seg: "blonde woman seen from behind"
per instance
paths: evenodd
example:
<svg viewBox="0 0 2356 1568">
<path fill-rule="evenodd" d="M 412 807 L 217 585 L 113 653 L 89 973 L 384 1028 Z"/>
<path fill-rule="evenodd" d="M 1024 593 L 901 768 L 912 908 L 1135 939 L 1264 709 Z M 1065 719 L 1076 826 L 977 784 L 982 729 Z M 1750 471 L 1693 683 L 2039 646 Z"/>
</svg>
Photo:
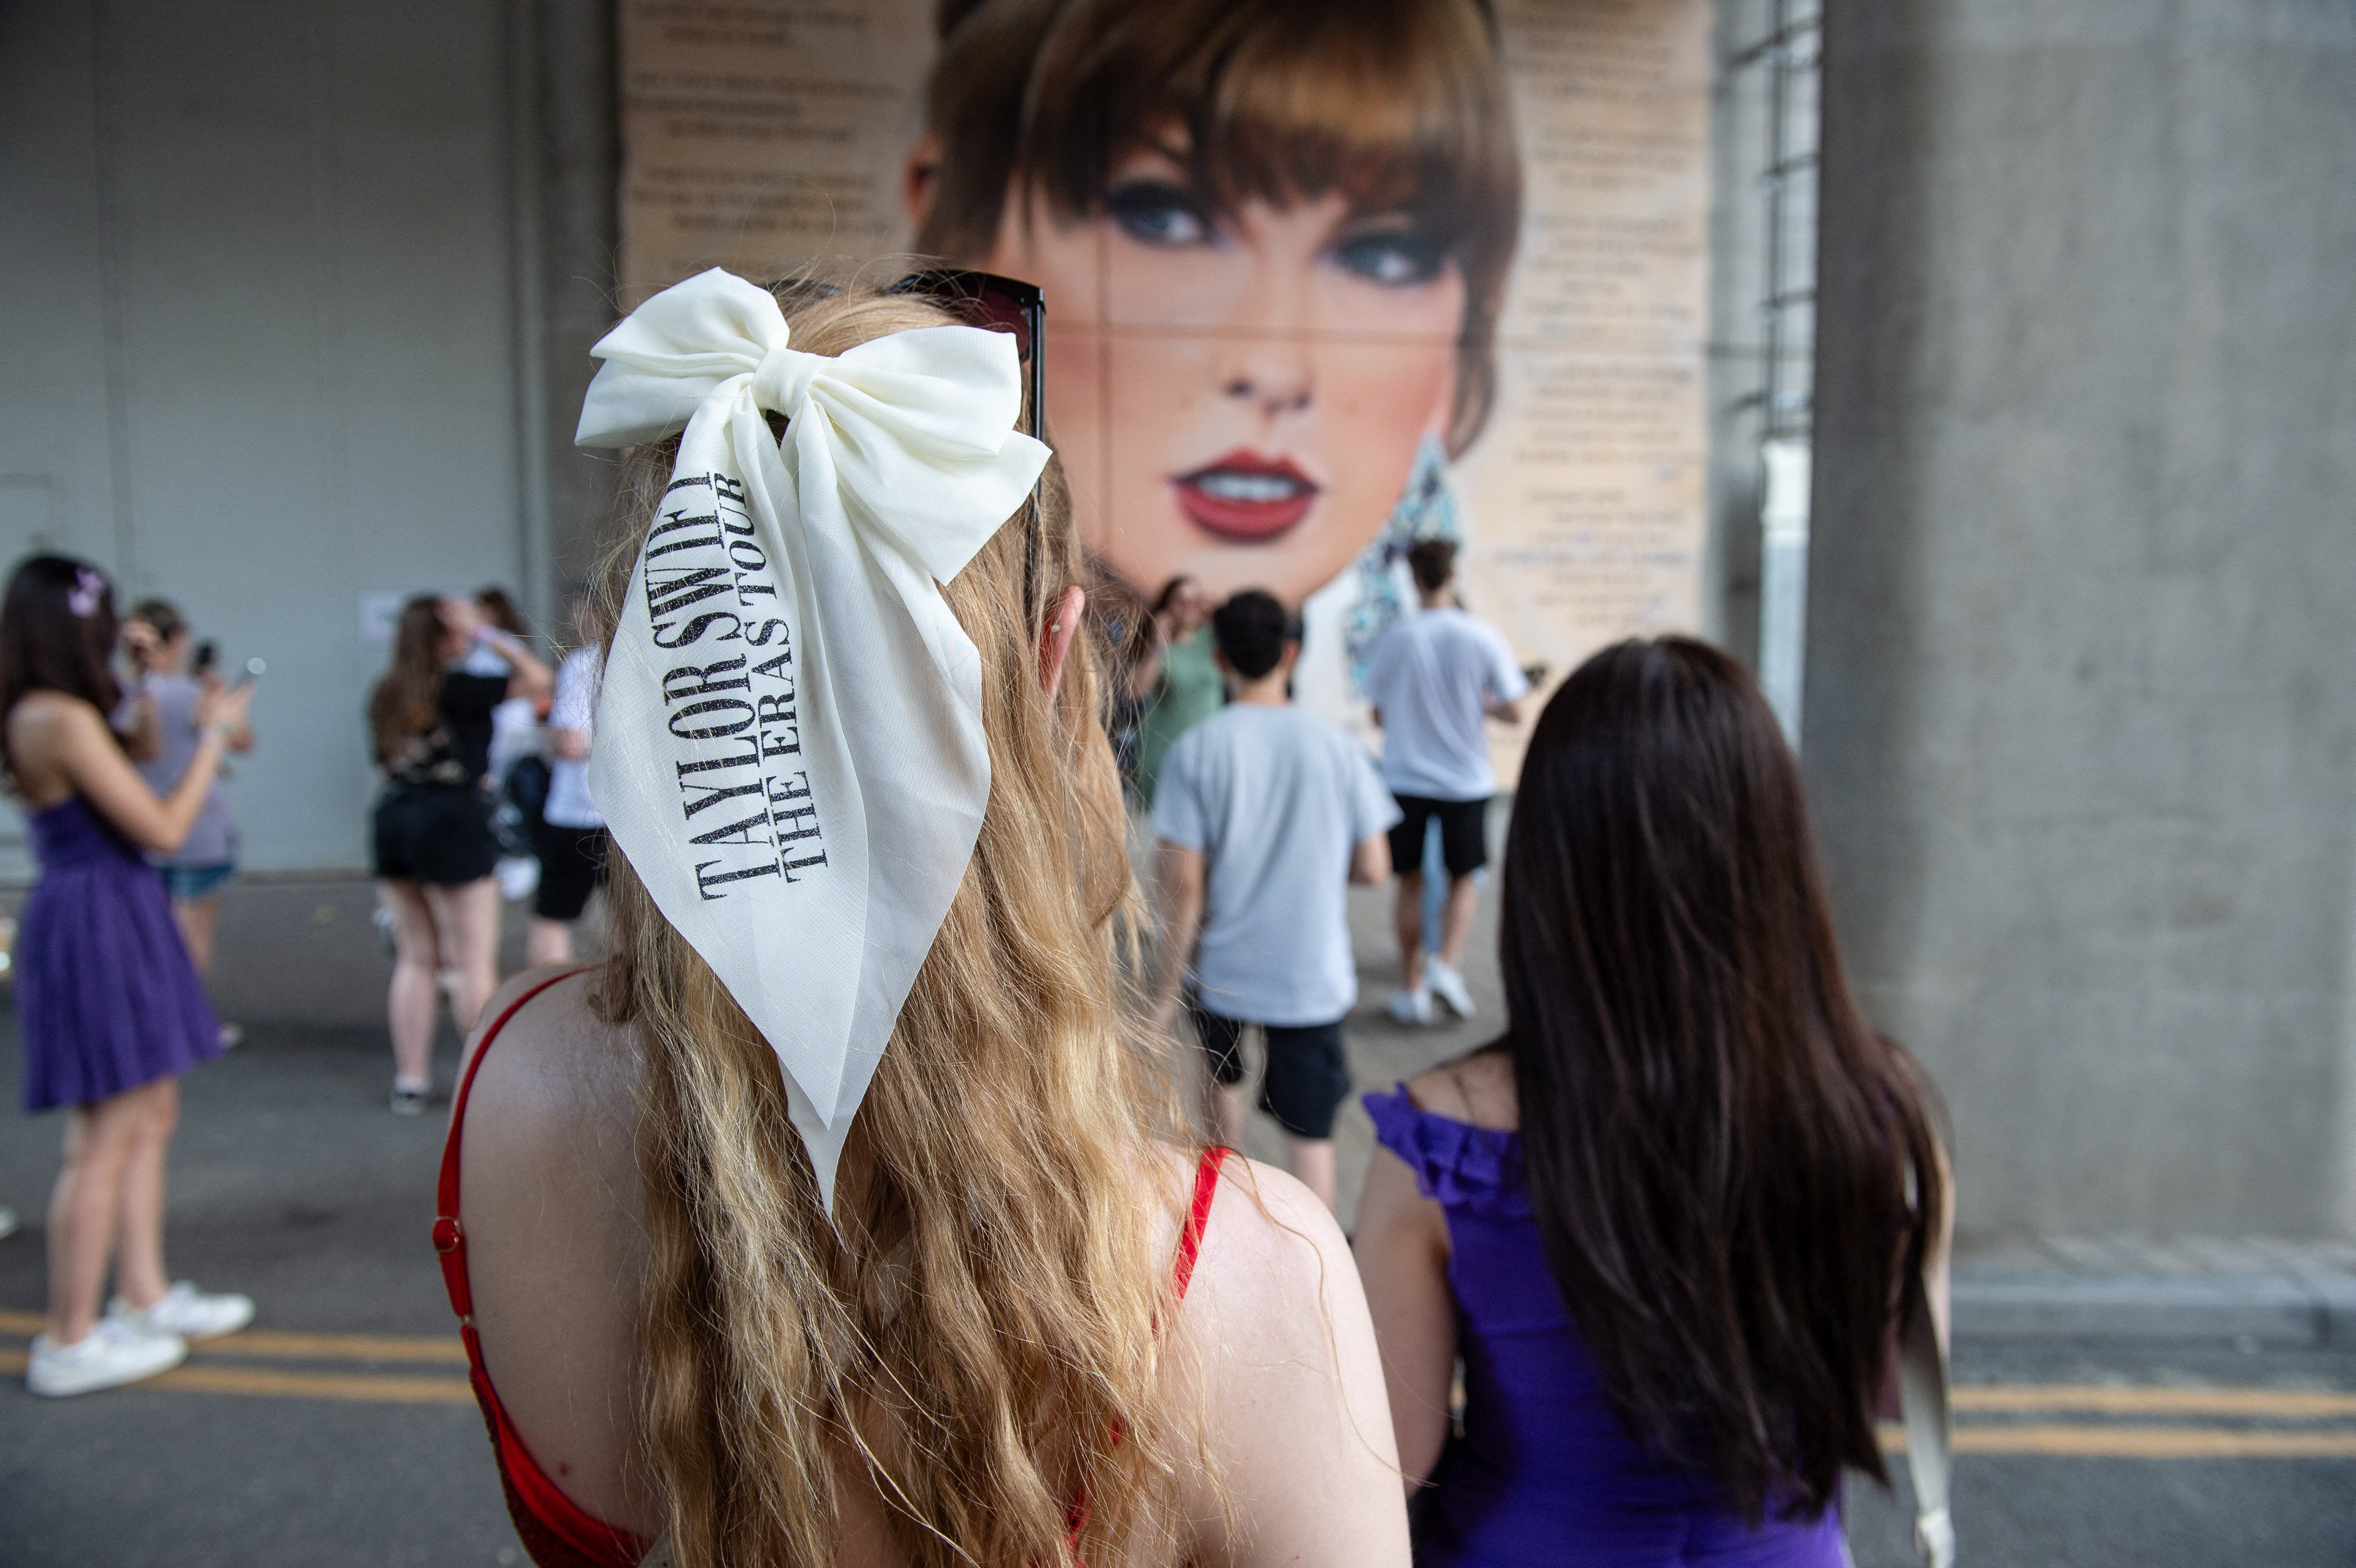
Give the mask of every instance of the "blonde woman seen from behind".
<svg viewBox="0 0 2356 1568">
<path fill-rule="evenodd" d="M 615 956 L 585 971 L 526 976 L 495 998 L 464 1085 L 446 1159 L 438 1236 L 454 1301 L 479 1335 L 484 1392 L 519 1534 L 541 1565 L 635 1563 L 659 1537 L 681 1565 L 847 1564 L 1406 1564 L 1406 1522 L 1371 1328 L 1345 1245 L 1325 1209 L 1282 1173 L 1169 1140 L 1179 1120 L 1124 1019 L 1115 962 L 1119 927 L 1135 908 L 1115 765 L 1100 719 L 1105 677 L 1081 624 L 1084 573 L 1060 471 L 1050 465 L 1040 488 L 938 591 L 973 649 L 988 773 L 976 847 L 914 980 L 833 1171 L 831 1221 L 774 1051 L 708 959 L 659 909 L 601 773 L 617 843 L 610 863 Z M 789 293 L 760 375 L 738 378 L 787 442 L 805 434 L 795 390 L 864 344 L 920 362 L 917 333 L 951 321 L 927 302 L 853 290 L 819 300 Z M 626 529 L 612 559 L 599 747 L 616 733 L 620 635 L 683 641 L 691 622 L 649 609 L 645 584 L 686 582 L 646 539 L 695 511 L 665 492 L 736 496 L 730 479 L 675 480 L 679 437 L 637 447 L 625 462 Z M 724 704 L 771 603 L 787 618 L 804 699 L 824 665 L 851 683 L 893 678 L 857 647 L 821 645 L 810 618 L 753 575 L 717 612 L 688 676 L 662 688 Z M 787 995 L 826 982 L 783 952 L 766 973 Z M 765 728 L 760 748 L 819 744 L 806 699 L 796 738 Z"/>
</svg>

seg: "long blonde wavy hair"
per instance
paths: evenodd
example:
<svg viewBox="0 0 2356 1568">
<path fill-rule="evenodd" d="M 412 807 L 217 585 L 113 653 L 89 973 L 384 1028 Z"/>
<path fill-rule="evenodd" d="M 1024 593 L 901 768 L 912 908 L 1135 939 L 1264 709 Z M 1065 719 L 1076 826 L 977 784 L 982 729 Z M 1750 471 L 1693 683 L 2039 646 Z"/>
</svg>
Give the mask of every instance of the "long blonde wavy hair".
<svg viewBox="0 0 2356 1568">
<path fill-rule="evenodd" d="M 1114 762 L 1100 717 L 1105 687 L 1090 636 L 1076 638 L 1054 703 L 1042 697 L 1037 634 L 1048 607 L 1083 571 L 1062 474 L 1049 466 L 1036 537 L 1020 512 L 943 592 L 980 654 L 991 786 L 975 853 L 858 1115 L 830 1229 L 788 1115 L 777 1061 L 706 964 L 663 918 L 622 856 L 612 866 L 615 949 L 593 996 L 601 1017 L 633 1027 L 645 1056 L 638 1142 L 651 1253 L 641 1333 L 645 1427 L 678 1561 L 688 1565 L 823 1564 L 836 1559 L 838 1488 L 862 1477 L 882 1495 L 910 1560 L 937 1565 L 1165 1563 L 1176 1554 L 1178 1466 L 1202 1445 L 1162 1399 L 1156 1356 L 1174 1325 L 1167 1243 L 1179 1198 L 1154 1140 L 1174 1127 L 1168 1088 L 1127 1026 L 1116 953 L 1138 905 Z M 781 287 L 795 347 L 823 354 L 948 318 L 928 304 L 854 288 L 829 296 Z M 676 453 L 674 441 L 636 449 L 626 461 L 618 531 L 602 576 L 604 625 L 610 627 Z"/>
</svg>

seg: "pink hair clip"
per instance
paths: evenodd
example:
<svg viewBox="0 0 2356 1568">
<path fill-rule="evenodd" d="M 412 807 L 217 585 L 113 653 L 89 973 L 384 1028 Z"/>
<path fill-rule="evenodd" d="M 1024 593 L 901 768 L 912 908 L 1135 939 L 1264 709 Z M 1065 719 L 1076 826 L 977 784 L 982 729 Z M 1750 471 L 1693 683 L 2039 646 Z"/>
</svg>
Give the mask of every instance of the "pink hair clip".
<svg viewBox="0 0 2356 1568">
<path fill-rule="evenodd" d="M 87 618 L 94 614 L 98 609 L 106 586 L 104 578 L 96 570 L 84 566 L 78 569 L 76 582 L 67 594 L 69 607 L 77 617 Z"/>
</svg>

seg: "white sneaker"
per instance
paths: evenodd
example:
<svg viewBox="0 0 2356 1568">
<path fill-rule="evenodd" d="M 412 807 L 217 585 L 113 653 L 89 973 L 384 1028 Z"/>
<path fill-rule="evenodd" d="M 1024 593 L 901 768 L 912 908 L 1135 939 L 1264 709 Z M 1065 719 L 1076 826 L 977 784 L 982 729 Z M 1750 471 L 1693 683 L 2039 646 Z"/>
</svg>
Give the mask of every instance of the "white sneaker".
<svg viewBox="0 0 2356 1568">
<path fill-rule="evenodd" d="M 1434 1010 L 1431 991 L 1427 987 L 1419 987 L 1412 990 L 1402 989 L 1395 994 L 1387 1009 L 1388 1017 L 1398 1023 L 1413 1026 L 1428 1025 L 1433 1021 Z"/>
<path fill-rule="evenodd" d="M 218 1037 L 220 1045 L 223 1051 L 234 1050 L 243 1041 L 245 1032 L 241 1024 L 230 1022 L 220 1024 Z"/>
<path fill-rule="evenodd" d="M 19 1222 L 15 1211 L 11 1208 L 0 1205 L 0 1239 L 4 1239 L 15 1233 L 18 1227 Z"/>
<path fill-rule="evenodd" d="M 1461 1019 L 1469 1019 L 1474 1016 L 1475 1007 L 1467 983 L 1460 971 L 1435 956 L 1426 956 L 1425 976 L 1430 991 Z"/>
<path fill-rule="evenodd" d="M 186 1340 L 176 1334 L 151 1333 L 123 1318 L 102 1318 L 85 1338 L 70 1346 L 59 1346 L 44 1332 L 31 1341 L 26 1381 L 30 1393 L 44 1397 L 64 1397 L 120 1386 L 146 1379 L 179 1364 L 188 1353 Z"/>
<path fill-rule="evenodd" d="M 516 902 L 530 897 L 537 888 L 541 869 L 538 859 L 528 857 L 509 857 L 497 862 L 496 873 L 503 901 Z"/>
<path fill-rule="evenodd" d="M 108 1319 L 147 1332 L 192 1340 L 209 1339 L 234 1333 L 252 1323 L 256 1307 L 251 1297 L 235 1294 L 210 1294 L 200 1291 L 189 1281 L 173 1283 L 166 1294 L 147 1308 L 134 1311 L 118 1296 L 109 1303 Z"/>
</svg>

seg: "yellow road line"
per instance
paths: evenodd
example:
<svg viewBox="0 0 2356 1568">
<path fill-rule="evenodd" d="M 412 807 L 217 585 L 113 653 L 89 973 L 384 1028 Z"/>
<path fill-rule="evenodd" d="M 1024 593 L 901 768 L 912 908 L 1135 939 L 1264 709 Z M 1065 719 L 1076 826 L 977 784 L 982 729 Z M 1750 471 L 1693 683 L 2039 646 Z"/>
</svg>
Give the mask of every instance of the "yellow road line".
<svg viewBox="0 0 2356 1568">
<path fill-rule="evenodd" d="M 2252 1388 L 2139 1387 L 2099 1385 L 1967 1385 L 1953 1388 L 1951 1399 L 1956 1412 L 2082 1412 L 2113 1414 L 2175 1414 L 2315 1419 L 2356 1416 L 2356 1392 Z"/>
<path fill-rule="evenodd" d="M 472 1403 L 472 1389 L 460 1378 L 288 1371 L 242 1366 L 222 1357 L 464 1365 L 464 1349 L 456 1338 L 251 1330 L 199 1348 L 195 1360 L 151 1381 L 145 1386 L 191 1392 L 375 1403 L 458 1404 Z M 1971 1424 L 1956 1431 L 1956 1450 L 1962 1454 L 2166 1459 L 2245 1457 L 2356 1457 L 2356 1432 L 2254 1430 L 2213 1427 L 2044 1424 L 2015 1425 Z M 2356 1392 L 2248 1388 L 2169 1388 L 2092 1385 L 1966 1385 L 1953 1390 L 1954 1408 L 1965 1413 L 2082 1412 L 2102 1414 L 2171 1414 L 2307 1420 L 2356 1417 Z M 38 1314 L 0 1312 L 0 1334 L 31 1335 L 42 1327 Z M 0 1373 L 22 1374 L 27 1358 L 23 1349 L 0 1349 Z M 1886 1452 L 1903 1452 L 1903 1428 L 1885 1423 L 1878 1435 Z"/>
<path fill-rule="evenodd" d="M 185 1364 L 152 1381 L 154 1386 L 187 1392 L 321 1400 L 406 1403 L 473 1404 L 474 1397 L 470 1385 L 461 1379 L 317 1374 L 257 1369 Z"/>
<path fill-rule="evenodd" d="M 462 1379 L 324 1374 L 216 1365 L 185 1364 L 138 1385 L 145 1388 L 193 1392 L 368 1403 L 471 1404 L 474 1397 L 469 1384 Z M 27 1354 L 19 1350 L 0 1350 L 0 1372 L 22 1373 Z"/>
<path fill-rule="evenodd" d="M 269 1359 L 295 1360 L 340 1360 L 384 1362 L 416 1362 L 465 1365 L 466 1358 L 462 1342 L 455 1336 L 387 1336 L 251 1329 L 235 1336 L 204 1343 L 199 1351 Z M 41 1331 L 44 1320 L 39 1314 L 0 1312 L 0 1334 L 29 1336 Z"/>
<path fill-rule="evenodd" d="M 1958 1454 L 2011 1455 L 2157 1459 L 2251 1457 L 2356 1457 L 2356 1432 L 2293 1432 L 2184 1427 L 2116 1427 L 2094 1425 L 2030 1425 L 1965 1428 L 1956 1433 Z"/>
<path fill-rule="evenodd" d="M 2055 1456 L 2158 1460 L 2234 1458 L 2356 1458 L 2356 1432 L 2310 1432 L 2182 1426 L 2110 1426 L 2094 1424 L 1968 1425 L 1956 1430 L 1954 1447 L 1958 1455 Z M 1902 1426 L 1884 1422 L 1877 1433 L 1884 1453 L 1903 1454 L 1905 1444 Z"/>
</svg>

